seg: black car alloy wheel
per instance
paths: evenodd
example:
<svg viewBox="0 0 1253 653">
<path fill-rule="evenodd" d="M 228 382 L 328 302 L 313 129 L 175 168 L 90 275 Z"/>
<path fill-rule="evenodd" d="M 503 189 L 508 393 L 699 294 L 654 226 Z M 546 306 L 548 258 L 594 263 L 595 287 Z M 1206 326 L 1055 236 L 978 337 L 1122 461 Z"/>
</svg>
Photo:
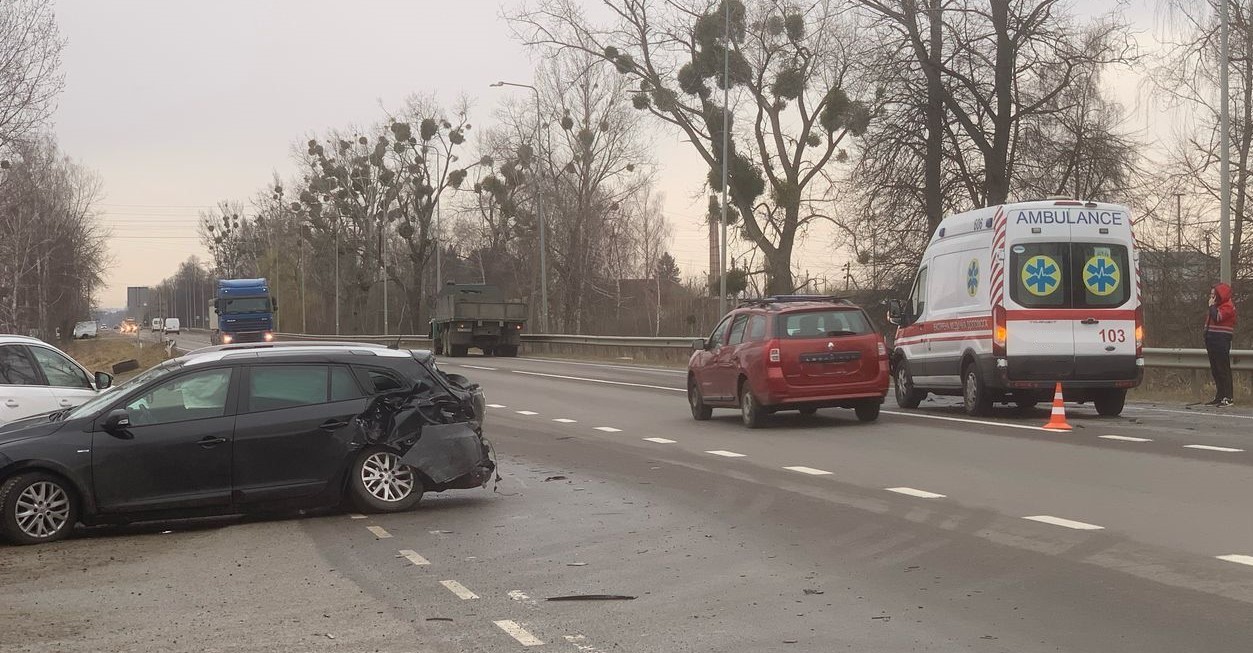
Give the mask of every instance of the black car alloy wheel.
<svg viewBox="0 0 1253 653">
<path fill-rule="evenodd" d="M 0 485 L 0 506 L 3 510 L 0 520 L 0 532 L 10 541 L 20 544 L 29 544 L 59 540 L 71 533 L 77 519 L 77 508 L 73 491 L 63 479 L 46 473 L 30 473 L 13 477 Z"/>
</svg>

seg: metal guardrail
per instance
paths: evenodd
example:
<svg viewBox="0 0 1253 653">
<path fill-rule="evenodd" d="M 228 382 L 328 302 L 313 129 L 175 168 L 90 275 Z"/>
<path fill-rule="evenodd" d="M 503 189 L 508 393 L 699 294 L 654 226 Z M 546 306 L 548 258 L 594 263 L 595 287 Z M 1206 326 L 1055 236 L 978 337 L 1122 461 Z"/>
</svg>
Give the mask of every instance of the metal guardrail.
<svg viewBox="0 0 1253 653">
<path fill-rule="evenodd" d="M 1209 369 L 1209 359 L 1206 349 L 1152 348 L 1144 348 L 1145 368 L 1196 369 Z M 1253 350 L 1233 350 L 1231 353 L 1232 369 L 1239 371 L 1253 371 Z"/>
<path fill-rule="evenodd" d="M 669 349 L 689 349 L 695 337 L 637 337 L 554 334 L 524 334 L 520 337 L 524 343 L 535 343 Z M 1192 369 L 1209 369 L 1208 353 L 1202 349 L 1164 348 L 1144 348 L 1145 368 Z M 376 343 L 394 343 L 398 338 L 405 343 L 430 343 L 428 335 L 339 335 L 325 335 L 276 333 L 280 339 L 295 340 L 356 341 Z M 1232 350 L 1232 370 L 1253 371 L 1253 350 Z"/>
</svg>

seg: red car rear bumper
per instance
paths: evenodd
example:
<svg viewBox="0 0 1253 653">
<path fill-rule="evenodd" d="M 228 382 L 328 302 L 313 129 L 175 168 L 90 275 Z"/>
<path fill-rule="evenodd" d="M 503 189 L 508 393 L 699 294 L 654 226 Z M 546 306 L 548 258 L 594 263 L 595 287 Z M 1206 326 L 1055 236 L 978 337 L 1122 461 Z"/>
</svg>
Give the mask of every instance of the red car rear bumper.
<svg viewBox="0 0 1253 653">
<path fill-rule="evenodd" d="M 889 374 L 885 364 L 874 380 L 849 383 L 814 385 L 794 385 L 789 383 L 778 368 L 770 368 L 766 377 L 753 383 L 754 392 L 764 406 L 848 407 L 866 399 L 882 399 L 886 396 L 889 386 Z"/>
</svg>

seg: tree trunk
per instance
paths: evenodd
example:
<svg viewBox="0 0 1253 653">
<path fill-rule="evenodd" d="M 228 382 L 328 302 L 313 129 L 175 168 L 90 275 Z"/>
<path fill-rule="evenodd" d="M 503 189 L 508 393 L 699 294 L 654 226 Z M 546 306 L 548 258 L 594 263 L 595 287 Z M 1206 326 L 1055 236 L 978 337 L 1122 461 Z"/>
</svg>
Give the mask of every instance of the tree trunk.
<svg viewBox="0 0 1253 653">
<path fill-rule="evenodd" d="M 1002 0 L 994 0 L 990 5 L 992 21 L 996 34 L 994 85 L 996 112 L 992 117 L 994 129 L 990 150 L 984 152 L 985 172 L 984 206 L 1003 204 L 1008 199 L 1010 172 L 1008 155 L 1014 121 L 1013 117 L 1014 63 L 1016 56 L 1014 40 L 1010 37 L 1009 14 L 1009 3 Z"/>
<path fill-rule="evenodd" d="M 929 233 L 934 233 L 943 218 L 942 166 L 943 162 L 945 108 L 942 81 L 938 75 L 928 75 L 927 83 L 926 129 L 927 127 L 925 182 L 925 203 Z M 930 47 L 929 58 L 932 67 L 937 70 L 943 65 L 943 43 L 942 0 L 930 0 Z"/>
</svg>

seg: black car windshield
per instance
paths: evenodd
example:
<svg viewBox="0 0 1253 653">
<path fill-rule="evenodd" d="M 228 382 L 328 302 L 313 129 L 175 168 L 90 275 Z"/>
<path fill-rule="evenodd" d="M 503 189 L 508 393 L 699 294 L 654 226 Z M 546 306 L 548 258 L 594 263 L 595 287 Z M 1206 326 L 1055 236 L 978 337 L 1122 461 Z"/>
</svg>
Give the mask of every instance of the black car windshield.
<svg viewBox="0 0 1253 653">
<path fill-rule="evenodd" d="M 270 300 L 266 297 L 245 297 L 243 298 L 227 299 L 221 300 L 220 309 L 220 313 L 264 312 L 270 311 Z"/>
<path fill-rule="evenodd" d="M 91 416 L 116 399 L 122 396 L 128 391 L 169 373 L 182 367 L 183 362 L 175 360 L 171 360 L 157 365 L 122 383 L 102 391 L 84 403 L 75 408 L 66 415 L 66 419 L 74 419 Z"/>
</svg>

